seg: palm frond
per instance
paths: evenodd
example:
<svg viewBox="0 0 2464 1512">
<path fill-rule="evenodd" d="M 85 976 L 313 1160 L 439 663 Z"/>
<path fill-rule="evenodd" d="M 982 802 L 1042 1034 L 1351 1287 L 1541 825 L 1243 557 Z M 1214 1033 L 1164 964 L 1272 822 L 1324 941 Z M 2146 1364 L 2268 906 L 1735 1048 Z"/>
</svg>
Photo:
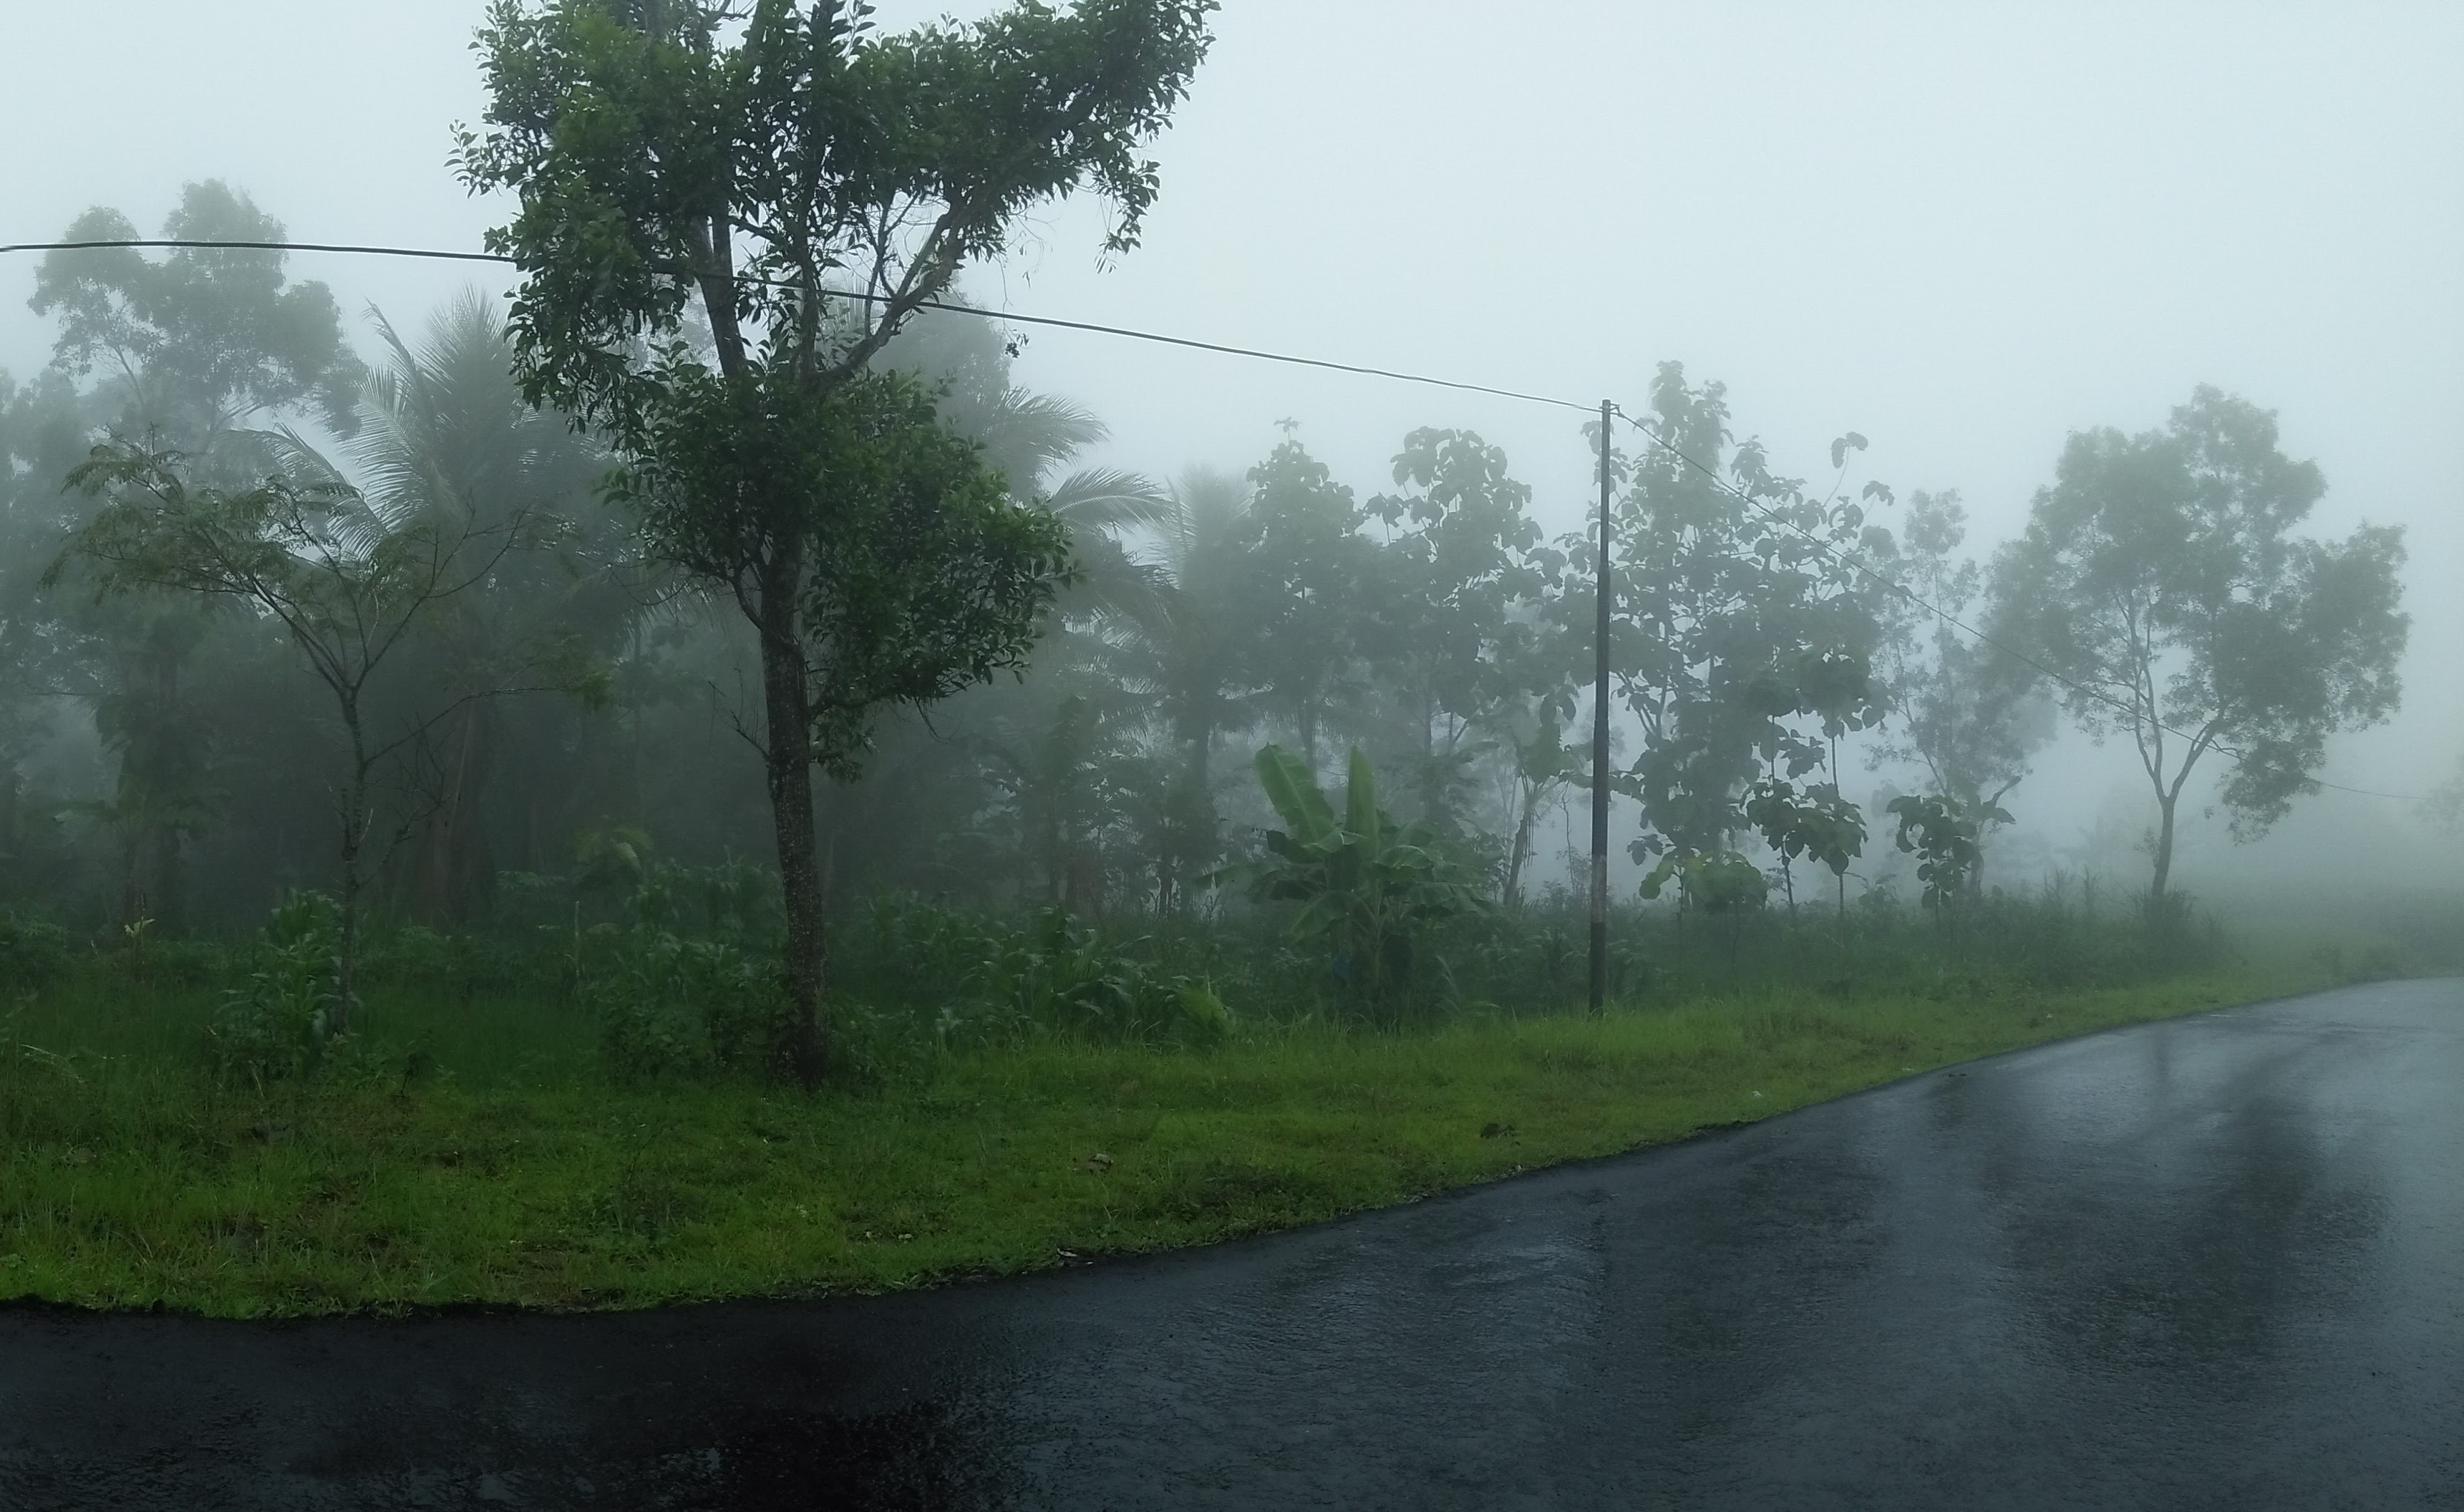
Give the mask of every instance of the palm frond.
<svg viewBox="0 0 2464 1512">
<path fill-rule="evenodd" d="M 1164 528 L 1175 518 L 1175 504 L 1170 495 L 1142 474 L 1118 469 L 1081 469 L 1059 481 L 1045 497 L 1045 507 L 1067 523 L 1073 533 L 1090 530 L 1113 534 L 1129 528 Z"/>
</svg>

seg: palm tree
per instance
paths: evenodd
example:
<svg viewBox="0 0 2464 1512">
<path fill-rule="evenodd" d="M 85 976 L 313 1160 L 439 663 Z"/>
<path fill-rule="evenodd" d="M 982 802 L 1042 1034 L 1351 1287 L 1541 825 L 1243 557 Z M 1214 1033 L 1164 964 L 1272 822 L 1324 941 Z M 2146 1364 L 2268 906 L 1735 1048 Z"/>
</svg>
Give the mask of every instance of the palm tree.
<svg viewBox="0 0 2464 1512">
<path fill-rule="evenodd" d="M 917 318 L 884 351 L 880 364 L 918 373 L 942 386 L 941 415 L 950 427 L 979 444 L 1021 499 L 1037 501 L 1069 527 L 1074 578 L 1055 608 L 1063 625 L 1084 625 L 1096 621 L 1152 619 L 1159 610 L 1160 574 L 1129 551 L 1122 537 L 1162 527 L 1174 508 L 1166 493 L 1139 473 L 1108 467 L 1059 471 L 1085 451 L 1109 440 L 1109 428 L 1089 408 L 1067 398 L 1035 392 L 1011 382 L 1012 355 L 998 327 L 981 318 L 941 314 Z"/>
<path fill-rule="evenodd" d="M 1260 715 L 1238 599 L 1243 562 L 1249 549 L 1248 516 L 1253 492 L 1245 480 L 1200 467 L 1186 471 L 1170 488 L 1170 512 L 1161 524 L 1158 565 L 1167 590 L 1160 599 L 1162 613 L 1116 624 L 1112 640 L 1124 685 L 1150 703 L 1183 756 L 1182 778 L 1164 801 L 1172 820 L 1159 838 L 1158 906 L 1169 909 L 1177 885 L 1213 863 L 1220 844 L 1211 761 L 1218 740 L 1253 726 Z"/>
<path fill-rule="evenodd" d="M 622 531 L 592 495 L 605 454 L 556 414 L 527 404 L 512 375 L 512 353 L 492 299 L 468 289 L 433 316 L 416 347 L 376 310 L 369 311 L 384 351 L 361 386 L 357 430 L 341 449 L 361 503 L 341 524 L 367 544 L 418 524 L 442 527 L 439 536 L 490 557 L 455 565 L 483 581 L 447 600 L 422 624 L 413 653 L 416 709 L 450 711 L 415 746 L 403 822 L 419 842 L 406 889 L 415 910 L 449 923 L 467 923 L 491 890 L 495 868 L 483 810 L 512 733 L 495 693 L 576 683 L 593 656 L 610 651 L 642 606 L 621 581 Z M 341 474 L 296 434 L 285 431 L 288 462 L 303 471 Z"/>
</svg>

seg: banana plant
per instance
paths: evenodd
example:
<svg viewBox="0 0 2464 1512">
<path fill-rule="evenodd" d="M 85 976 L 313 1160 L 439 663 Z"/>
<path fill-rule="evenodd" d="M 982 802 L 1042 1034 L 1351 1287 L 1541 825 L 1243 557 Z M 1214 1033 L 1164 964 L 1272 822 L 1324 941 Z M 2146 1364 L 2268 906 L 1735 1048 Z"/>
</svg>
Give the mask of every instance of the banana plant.
<svg viewBox="0 0 2464 1512">
<path fill-rule="evenodd" d="M 1256 755 L 1256 771 L 1264 793 L 1287 828 L 1265 833 L 1266 857 L 1216 873 L 1218 879 L 1243 882 L 1255 900 L 1298 902 L 1301 907 L 1288 927 L 1293 937 L 1324 941 L 1335 975 L 1351 997 L 1373 1010 L 1384 1008 L 1412 983 L 1416 937 L 1428 924 L 1488 908 L 1469 870 L 1448 855 L 1437 834 L 1423 823 L 1398 824 L 1377 807 L 1374 768 L 1361 751 L 1353 751 L 1341 817 L 1307 764 L 1292 752 L 1268 744 Z"/>
</svg>

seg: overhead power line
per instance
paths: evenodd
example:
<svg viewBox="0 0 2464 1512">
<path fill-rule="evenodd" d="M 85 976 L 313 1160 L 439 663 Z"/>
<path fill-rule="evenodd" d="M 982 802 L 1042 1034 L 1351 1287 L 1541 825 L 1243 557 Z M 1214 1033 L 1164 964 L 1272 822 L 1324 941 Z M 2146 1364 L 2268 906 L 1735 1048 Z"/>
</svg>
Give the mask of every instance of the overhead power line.
<svg viewBox="0 0 2464 1512">
<path fill-rule="evenodd" d="M 1521 391 L 1408 372 L 1221 343 L 1126 327 L 986 309 L 949 301 L 929 299 L 913 301 L 913 307 L 1028 325 L 1079 331 L 1221 354 L 1476 393 L 1592 413 L 1594 405 Z M 176 249 L 299 252 L 376 255 L 511 265 L 517 260 L 507 254 L 368 245 L 253 241 L 149 239 L 114 239 L 0 245 L 0 253 L 55 251 Z M 818 291 L 824 296 L 869 303 L 890 303 L 894 296 L 828 288 Z M 798 287 L 785 280 L 753 280 L 774 287 Z"/>
<path fill-rule="evenodd" d="M 916 300 L 913 307 L 1014 323 L 1077 331 L 1219 354 L 1474 393 L 1593 414 L 1598 406 L 1562 398 L 1403 371 L 1216 342 L 1127 327 L 987 309 L 950 301 Z M 2062 674 L 1920 597 L 1900 582 L 1785 517 L 1633 415 L 1613 406 L 1611 410 L 1651 443 L 1770 519 L 1814 543 L 1817 548 L 1980 643 L 2014 659 L 2068 690 L 2113 708 L 2137 720 L 2140 711 L 2112 695 Z M 132 250 L 211 250 L 336 253 L 512 265 L 517 260 L 509 254 L 377 245 L 204 239 L 127 238 L 0 245 L 0 254 L 70 251 Z M 2358 788 L 2313 779 L 2317 788 L 2415 804 L 2427 800 L 2418 797 Z M 889 302 L 893 296 L 825 288 L 823 296 L 872 303 Z M 2197 738 L 2159 720 L 2150 720 L 2156 729 L 2194 745 Z M 2238 763 L 2246 754 L 2216 742 L 2208 747 Z M 775 287 L 794 287 L 782 280 L 761 280 Z"/>
</svg>

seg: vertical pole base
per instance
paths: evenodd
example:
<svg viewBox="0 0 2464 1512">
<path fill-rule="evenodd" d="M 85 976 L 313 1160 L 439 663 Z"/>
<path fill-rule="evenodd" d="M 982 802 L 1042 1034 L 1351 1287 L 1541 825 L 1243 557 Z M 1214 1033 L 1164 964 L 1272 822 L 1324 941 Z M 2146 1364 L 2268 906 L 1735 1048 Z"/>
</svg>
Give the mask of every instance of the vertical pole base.
<svg viewBox="0 0 2464 1512">
<path fill-rule="evenodd" d="M 1589 953 L 1589 1010 L 1595 1015 L 1604 1011 L 1608 975 L 1608 931 L 1607 859 L 1603 853 L 1593 857 Z"/>
</svg>

